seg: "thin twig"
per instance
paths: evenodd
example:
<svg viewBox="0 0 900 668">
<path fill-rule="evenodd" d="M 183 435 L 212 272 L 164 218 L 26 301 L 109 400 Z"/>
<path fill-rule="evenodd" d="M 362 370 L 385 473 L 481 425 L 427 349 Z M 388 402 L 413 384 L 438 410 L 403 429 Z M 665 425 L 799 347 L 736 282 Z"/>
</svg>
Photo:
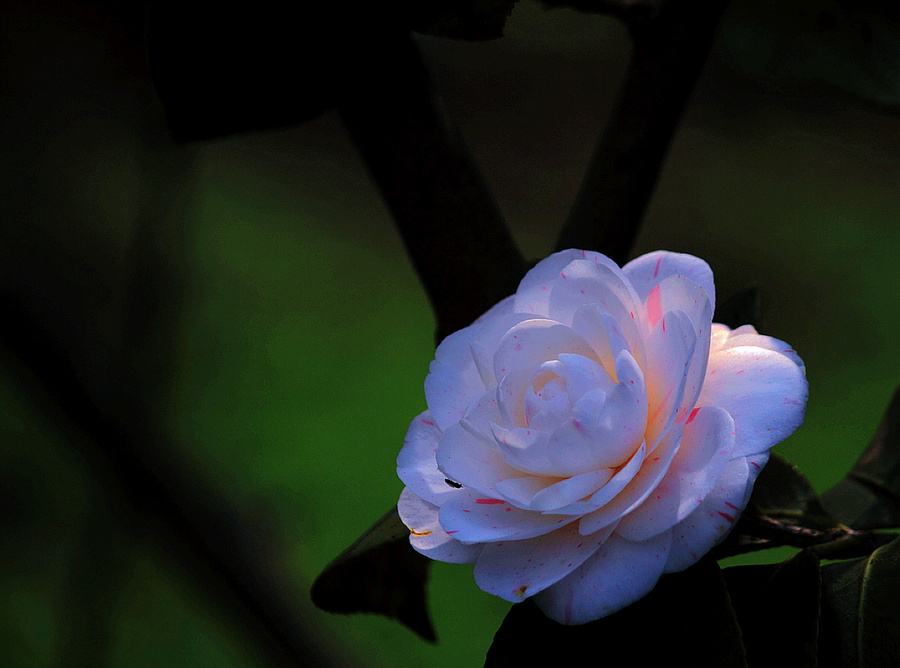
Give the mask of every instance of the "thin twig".
<svg viewBox="0 0 900 668">
<path fill-rule="evenodd" d="M 636 13 L 623 16 L 633 40 L 633 53 L 618 100 L 605 130 L 601 136 L 573 208 L 557 240 L 556 249 L 585 248 L 601 251 L 620 264 L 628 258 L 663 165 L 667 152 L 692 89 L 707 59 L 716 29 L 728 0 L 672 0 L 661 4 L 657 13 Z"/>
<path fill-rule="evenodd" d="M 794 524 L 763 515 L 747 515 L 742 516 L 735 530 L 738 534 L 713 550 L 714 558 L 722 558 L 744 553 L 785 546 L 811 549 L 819 558 L 842 559 L 869 555 L 876 549 L 896 539 L 898 534 L 889 532 L 859 531 L 843 525 L 820 529 Z"/>
</svg>

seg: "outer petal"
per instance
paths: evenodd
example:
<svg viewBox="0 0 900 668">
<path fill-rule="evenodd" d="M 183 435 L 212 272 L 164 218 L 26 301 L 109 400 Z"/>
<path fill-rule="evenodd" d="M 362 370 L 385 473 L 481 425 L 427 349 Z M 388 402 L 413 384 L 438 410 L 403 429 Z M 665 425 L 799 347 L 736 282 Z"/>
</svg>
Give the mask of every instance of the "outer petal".
<svg viewBox="0 0 900 668">
<path fill-rule="evenodd" d="M 717 406 L 729 411 L 735 423 L 736 441 L 735 456 L 749 455 L 763 452 L 790 436 L 803 422 L 808 392 L 808 384 L 803 371 L 789 356 L 764 348 L 749 345 L 731 348 L 721 348 L 711 354 L 705 380 L 697 404 L 703 406 Z"/>
<path fill-rule="evenodd" d="M 806 368 L 803 361 L 787 343 L 775 338 L 758 334 L 753 325 L 744 325 L 732 331 L 722 325 L 716 325 L 725 330 L 726 336 L 721 340 L 717 349 L 725 349 L 746 346 L 754 346 L 781 353 L 790 359 L 802 369 Z"/>
<path fill-rule="evenodd" d="M 619 276 L 624 277 L 621 270 L 612 260 L 601 254 L 591 251 L 569 249 L 554 254 L 541 261 L 527 273 L 517 289 L 515 311 L 534 314 L 540 316 L 546 316 L 549 312 L 549 296 L 551 284 L 560 278 L 560 273 L 572 262 L 576 260 L 588 260 L 596 264 L 606 267 Z"/>
<path fill-rule="evenodd" d="M 711 491 L 731 457 L 734 441 L 734 422 L 725 410 L 714 408 L 702 408 L 693 413 L 684 430 L 682 444 L 665 477 L 645 501 L 622 519 L 617 530 L 620 535 L 631 540 L 644 540 L 670 528 L 691 513 Z"/>
<path fill-rule="evenodd" d="M 631 282 L 642 301 L 646 301 L 651 290 L 669 276 L 674 275 L 683 275 L 701 286 L 706 292 L 713 307 L 715 303 L 715 290 L 712 270 L 706 262 L 692 255 L 675 253 L 664 251 L 655 251 L 639 257 L 626 264 L 622 269 L 624 273 Z"/>
<path fill-rule="evenodd" d="M 579 567 L 554 585 L 534 597 L 535 601 L 548 617 L 562 624 L 583 624 L 617 611 L 641 598 L 652 590 L 662 573 L 666 563 L 672 540 L 672 532 L 668 531 L 646 541 L 636 543 L 623 539 L 614 533 L 596 553 Z"/>
<path fill-rule="evenodd" d="M 425 411 L 412 421 L 397 460 L 397 475 L 416 495 L 433 504 L 440 505 L 455 489 L 447 484 L 445 474 L 439 470 L 435 455 L 442 432 L 434 423 L 429 411 Z"/>
<path fill-rule="evenodd" d="M 768 451 L 751 457 L 734 459 L 728 463 L 710 493 L 694 511 L 673 528 L 673 545 L 666 566 L 666 572 L 680 571 L 695 563 L 726 536 L 748 502 L 754 481 L 768 459 Z"/>
<path fill-rule="evenodd" d="M 512 602 L 518 602 L 543 590 L 562 579 L 595 553 L 613 531 L 613 525 L 604 533 L 599 532 L 589 537 L 582 536 L 570 525 L 552 533 L 526 540 L 486 544 L 477 561 L 474 570 L 475 581 L 482 590 Z"/>
<path fill-rule="evenodd" d="M 413 548 L 429 558 L 450 563 L 474 563 L 481 551 L 481 545 L 466 545 L 454 539 L 443 530 L 438 521 L 438 507 L 419 498 L 407 487 L 402 491 L 398 504 L 398 511 L 402 521 L 410 530 L 410 542 Z"/>
<path fill-rule="evenodd" d="M 502 499 L 481 496 L 476 492 L 464 488 L 440 508 L 439 514 L 440 524 L 446 532 L 461 541 L 468 543 L 498 542 L 508 540 L 517 541 L 542 535 L 563 527 L 578 518 L 572 517 L 546 514 L 517 508 Z"/>
<path fill-rule="evenodd" d="M 443 430 L 460 419 L 471 400 L 485 391 L 494 381 L 490 358 L 506 331 L 530 316 L 512 313 L 514 297 L 510 297 L 496 305 L 470 326 L 451 334 L 442 341 L 435 352 L 435 359 L 431 362 L 428 375 L 425 380 L 425 393 L 427 404 L 437 425 Z"/>
</svg>

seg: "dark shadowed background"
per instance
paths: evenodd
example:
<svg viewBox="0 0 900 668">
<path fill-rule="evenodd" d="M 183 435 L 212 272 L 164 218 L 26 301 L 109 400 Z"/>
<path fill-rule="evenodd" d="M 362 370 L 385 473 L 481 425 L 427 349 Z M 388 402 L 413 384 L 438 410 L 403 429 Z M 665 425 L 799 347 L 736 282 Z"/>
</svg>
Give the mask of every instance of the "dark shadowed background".
<svg viewBox="0 0 900 668">
<path fill-rule="evenodd" d="M 199 507 L 220 499 L 253 530 L 244 540 L 287 575 L 279 589 L 297 604 L 303 628 L 345 666 L 478 666 L 510 604 L 478 591 L 468 566 L 434 565 L 429 589 L 439 645 L 429 645 L 395 622 L 369 616 L 341 617 L 319 612 L 308 601 L 309 586 L 324 566 L 394 504 L 402 487 L 393 470 L 408 422 L 425 407 L 422 385 L 433 350 L 433 316 L 386 209 L 334 111 L 298 127 L 190 144 L 173 143 L 139 55 L 100 10 L 59 4 L 3 3 L 0 15 L 0 280 L 4 296 L 0 327 L 14 329 L 26 317 L 48 340 L 30 334 L 0 357 L 0 665 L 246 666 L 267 664 L 231 606 L 210 595 L 179 548 L 120 502 L 121 468 L 84 440 L 79 415 L 60 411 L 45 387 L 62 352 L 102 413 L 148 424 L 142 453 L 152 459 L 161 440 L 173 448 Z M 660 248 L 696 254 L 710 262 L 722 297 L 755 284 L 761 289 L 761 332 L 787 340 L 807 362 L 810 396 L 806 425 L 776 450 L 798 465 L 821 491 L 839 480 L 869 439 L 900 376 L 898 269 L 900 262 L 900 130 L 895 57 L 867 101 L 847 94 L 863 77 L 838 56 L 824 64 L 842 71 L 843 90 L 817 84 L 815 76 L 765 78 L 766 67 L 798 54 L 752 43 L 755 13 L 737 1 L 727 13 L 716 49 L 689 103 L 638 240 L 636 254 Z M 616 20 L 522 2 L 512 14 L 504 39 L 481 43 L 416 38 L 448 109 L 462 130 L 526 256 L 546 256 L 568 211 L 628 60 L 629 36 Z M 146 407 L 135 411 L 132 379 L 146 392 Z M 35 380 L 36 360 L 48 366 Z"/>
</svg>

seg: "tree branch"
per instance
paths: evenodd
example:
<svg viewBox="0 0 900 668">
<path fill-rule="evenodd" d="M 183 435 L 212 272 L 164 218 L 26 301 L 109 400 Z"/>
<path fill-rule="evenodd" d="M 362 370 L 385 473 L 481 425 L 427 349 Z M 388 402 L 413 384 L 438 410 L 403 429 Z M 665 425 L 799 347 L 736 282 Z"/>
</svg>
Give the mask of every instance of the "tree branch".
<svg viewBox="0 0 900 668">
<path fill-rule="evenodd" d="M 396 222 L 410 256 L 432 304 L 437 322 L 437 340 L 467 325 L 500 300 L 514 293 L 526 265 L 485 183 L 463 141 L 436 98 L 416 46 L 407 34 L 372 45 L 371 54 L 345 84 L 339 106 L 340 114 Z"/>
<path fill-rule="evenodd" d="M 573 207 L 556 243 L 557 250 L 574 247 L 601 251 L 620 264 L 628 259 L 646 209 L 656 184 L 672 139 L 692 89 L 708 57 L 717 25 L 728 0 L 672 0 L 660 5 L 657 12 L 627 13 L 623 15 L 633 39 L 633 54 L 618 100 L 607 126 L 601 136 Z"/>
</svg>

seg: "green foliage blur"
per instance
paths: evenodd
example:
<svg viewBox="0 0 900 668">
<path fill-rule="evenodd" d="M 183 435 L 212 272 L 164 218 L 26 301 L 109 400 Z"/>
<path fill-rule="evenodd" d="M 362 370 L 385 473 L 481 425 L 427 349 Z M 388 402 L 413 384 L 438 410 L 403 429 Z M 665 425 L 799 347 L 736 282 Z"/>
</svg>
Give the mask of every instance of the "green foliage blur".
<svg viewBox="0 0 900 668">
<path fill-rule="evenodd" d="M 163 216 L 172 226 L 185 293 L 175 314 L 176 349 L 163 370 L 170 381 L 161 415 L 187 460 L 204 472 L 279 553 L 294 579 L 284 585 L 303 601 L 320 570 L 395 503 L 401 489 L 394 462 L 409 421 L 425 407 L 422 385 L 433 351 L 433 318 L 389 215 L 333 112 L 297 128 L 185 145 L 170 142 L 147 80 L 127 65 L 93 13 L 41 5 L 2 9 L 0 25 L 0 276 L 7 285 L 22 281 L 47 321 L 85 350 L 85 369 L 100 372 L 111 318 L 119 311 L 134 229 L 148 217 Z M 635 254 L 661 248 L 699 255 L 713 267 L 720 296 L 758 284 L 762 301 L 761 332 L 787 340 L 806 361 L 811 391 L 806 424 L 776 451 L 800 467 L 820 492 L 838 481 L 868 442 L 898 380 L 900 311 L 897 299 L 900 138 L 898 119 L 808 87 L 774 93 L 758 80 L 742 78 L 713 57 L 692 98 L 641 232 Z M 36 399 L 24 394 L 4 356 L 0 377 L 0 666 L 69 665 L 59 650 L 82 625 L 91 628 L 97 666 L 265 666 L 253 643 L 156 543 L 135 539 L 103 497 L 103 475 Z M 450 113 L 459 123 L 527 257 L 547 255 L 574 195 L 628 59 L 628 35 L 614 20 L 522 3 L 513 14 L 503 40 L 474 44 L 422 37 L 419 42 Z M 429 597 L 440 644 L 428 645 L 395 622 L 373 617 L 335 617 L 303 603 L 311 632 L 354 666 L 479 666 L 510 605 L 477 590 L 469 566 L 433 565 Z M 72 586 L 73 563 L 87 554 L 98 560 L 96 587 Z M 758 563 L 785 555 L 753 554 Z"/>
</svg>

